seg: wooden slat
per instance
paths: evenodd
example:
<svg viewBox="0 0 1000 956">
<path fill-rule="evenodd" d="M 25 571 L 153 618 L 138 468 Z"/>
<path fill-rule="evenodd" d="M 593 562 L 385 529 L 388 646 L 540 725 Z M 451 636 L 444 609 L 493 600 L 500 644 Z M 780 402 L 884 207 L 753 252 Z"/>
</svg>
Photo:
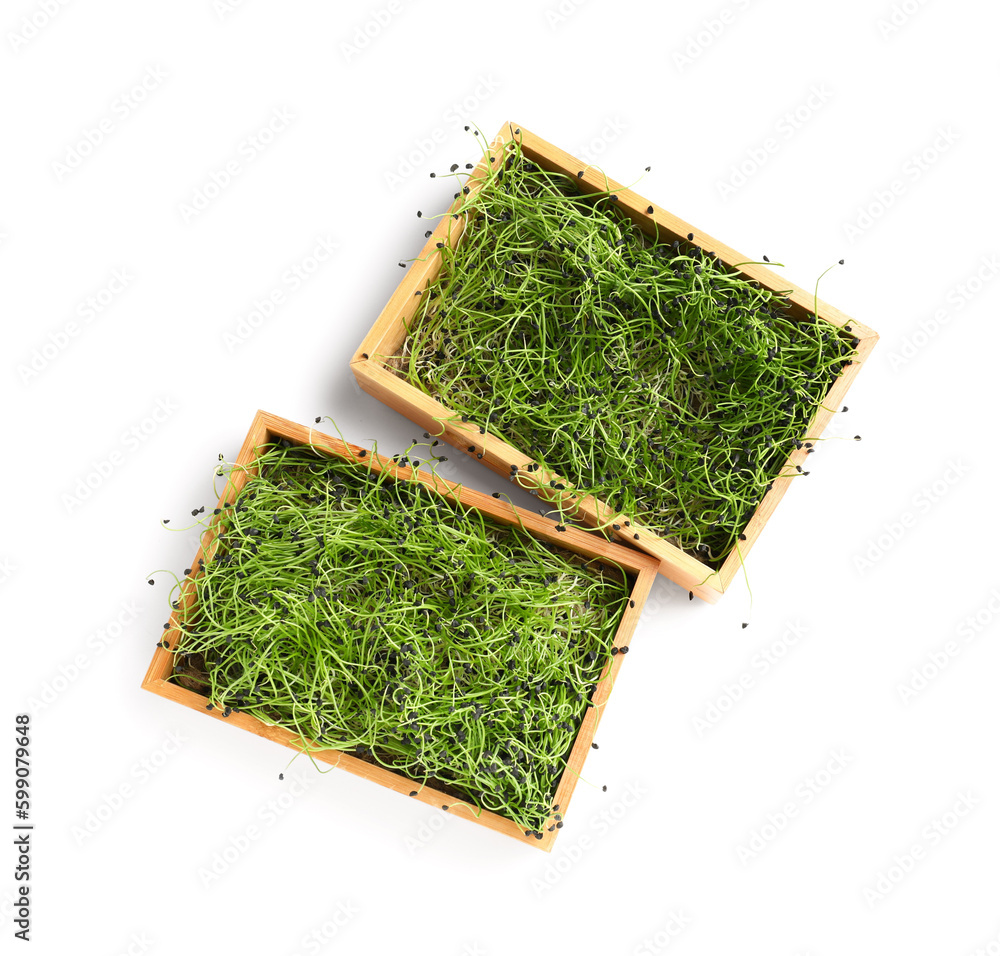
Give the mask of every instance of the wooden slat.
<svg viewBox="0 0 1000 956">
<path fill-rule="evenodd" d="M 181 593 L 178 599 L 179 608 L 171 612 L 167 626 L 160 641 L 167 641 L 170 649 L 157 647 L 143 683 L 166 679 L 173 671 L 173 651 L 180 632 L 177 626 L 178 617 L 190 607 L 196 597 L 196 586 L 194 582 L 201 574 L 200 562 L 204 559 L 206 566 L 211 560 L 211 546 L 224 524 L 219 521 L 210 521 L 200 538 L 201 542 L 190 567 L 190 573 L 182 583 Z M 245 465 L 230 472 L 224 489 L 215 507 L 222 512 L 228 502 L 233 501 L 252 473 L 250 467 L 257 454 L 257 449 L 267 441 L 267 428 L 263 413 L 258 410 L 234 464 Z"/>
<path fill-rule="evenodd" d="M 793 317 L 802 318 L 813 313 L 816 301 L 819 316 L 837 326 L 851 324 L 859 338 L 878 336 L 871 329 L 803 289 L 761 264 L 751 263 L 751 258 L 740 253 L 703 231 L 652 203 L 647 199 L 539 137 L 520 125 L 508 123 L 504 128 L 513 137 L 519 140 L 524 154 L 543 168 L 568 175 L 585 192 L 613 191 L 618 197 L 618 205 L 647 236 L 688 242 L 687 235 L 693 234 L 692 242 L 707 251 L 714 251 L 721 260 L 747 278 L 775 291 L 789 290 Z M 651 215 L 644 212 L 651 204 L 654 210 Z M 582 178 L 577 176 L 581 170 L 584 174 Z M 519 129 L 516 138 L 512 132 Z"/>
<path fill-rule="evenodd" d="M 352 369 L 362 388 L 427 431 L 485 465 L 508 480 L 511 466 L 516 464 L 521 474 L 532 459 L 516 448 L 491 434 L 481 435 L 476 425 L 463 423 L 446 406 L 405 382 L 372 358 L 352 363 Z M 692 556 L 654 534 L 643 525 L 617 513 L 607 505 L 591 497 L 573 501 L 568 492 L 562 493 L 548 487 L 549 481 L 564 482 L 556 472 L 539 470 L 536 475 L 539 497 L 552 502 L 563 500 L 577 511 L 577 518 L 592 525 L 608 524 L 619 519 L 623 530 L 611 533 L 621 542 L 634 545 L 659 560 L 661 573 L 710 603 L 717 601 L 722 592 L 720 575 Z M 636 533 L 641 536 L 638 544 L 632 536 Z"/>
<path fill-rule="evenodd" d="M 401 347 L 406 337 L 408 324 L 415 314 L 420 301 L 417 291 L 425 288 L 436 279 L 443 261 L 438 243 L 444 243 L 453 249 L 460 243 L 465 225 L 465 216 L 457 211 L 484 186 L 487 180 L 487 169 L 491 156 L 501 156 L 507 142 L 501 131 L 490 145 L 467 179 L 469 194 L 454 201 L 447 212 L 442 216 L 417 257 L 353 357 L 352 362 L 376 356 L 393 356 Z"/>
</svg>

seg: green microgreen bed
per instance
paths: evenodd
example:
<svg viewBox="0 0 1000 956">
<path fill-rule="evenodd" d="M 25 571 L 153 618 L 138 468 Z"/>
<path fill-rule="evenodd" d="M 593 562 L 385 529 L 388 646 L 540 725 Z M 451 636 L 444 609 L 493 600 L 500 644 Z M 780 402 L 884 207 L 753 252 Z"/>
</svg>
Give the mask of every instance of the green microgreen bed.
<svg viewBox="0 0 1000 956">
<path fill-rule="evenodd" d="M 830 386 L 855 353 L 856 338 L 814 315 L 805 320 L 790 317 L 786 295 L 765 289 L 690 240 L 650 239 L 621 212 L 613 190 L 582 194 L 571 177 L 546 171 L 524 157 L 518 144 L 488 165 L 482 189 L 455 193 L 468 224 L 456 249 L 440 241 L 443 264 L 438 277 L 425 289 L 402 351 L 392 362 L 407 381 L 530 456 L 539 468 L 557 473 L 580 496 L 592 494 L 713 567 L 718 566 L 736 545 L 746 522 L 781 470 L 791 449 L 808 441 L 807 427 Z M 520 483 L 531 483 L 522 469 Z"/>
<path fill-rule="evenodd" d="M 225 527 L 199 577 L 190 610 L 181 614 L 175 680 L 206 695 L 227 716 L 237 709 L 289 729 L 322 747 L 341 749 L 446 790 L 473 806 L 499 812 L 535 835 L 551 815 L 554 791 L 601 671 L 611 658 L 615 632 L 628 601 L 629 583 L 618 568 L 592 562 L 443 498 L 418 482 L 373 472 L 365 460 L 345 462 L 284 441 L 269 446 L 256 461 L 260 469 L 218 519 Z"/>
</svg>

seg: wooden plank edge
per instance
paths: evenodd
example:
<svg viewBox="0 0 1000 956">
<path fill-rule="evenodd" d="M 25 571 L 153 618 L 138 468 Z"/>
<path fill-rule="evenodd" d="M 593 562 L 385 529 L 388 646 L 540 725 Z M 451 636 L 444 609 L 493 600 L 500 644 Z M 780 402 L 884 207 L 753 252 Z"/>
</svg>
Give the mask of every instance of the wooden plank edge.
<svg viewBox="0 0 1000 956">
<path fill-rule="evenodd" d="M 383 367 L 380 363 L 370 359 L 353 362 L 350 366 L 361 388 L 436 437 L 441 438 L 468 456 L 475 456 L 479 451 L 469 452 L 468 447 L 484 450 L 483 465 L 509 481 L 511 464 L 522 469 L 533 460 L 520 450 L 489 434 L 479 435 L 477 425 L 461 423 L 447 407 Z M 599 499 L 589 496 L 579 500 L 547 488 L 547 482 L 563 480 L 554 472 L 539 472 L 538 499 L 556 503 L 561 499 L 577 511 L 580 519 L 591 525 L 615 522 L 622 524 L 622 530 L 610 532 L 624 546 L 647 554 L 659 561 L 662 574 L 709 603 L 716 603 L 723 593 L 720 573 L 649 530 L 646 526 L 616 512 Z M 636 533 L 640 535 L 638 543 L 631 536 Z"/>
<path fill-rule="evenodd" d="M 590 192 L 612 191 L 618 198 L 618 204 L 647 235 L 664 234 L 684 242 L 691 241 L 707 251 L 712 251 L 729 266 L 736 269 L 746 278 L 760 283 L 773 291 L 786 291 L 799 316 L 815 313 L 834 325 L 842 326 L 848 323 L 867 334 L 872 331 L 838 309 L 763 265 L 742 254 L 700 229 L 661 208 L 636 192 L 604 174 L 598 167 L 587 164 L 518 124 L 522 151 L 530 159 L 548 169 L 561 172 L 571 178 L 582 188 Z M 644 212 L 650 205 L 655 210 L 651 215 Z M 691 240 L 686 239 L 689 234 L 695 237 Z M 583 177 L 576 175 L 582 171 Z"/>
</svg>

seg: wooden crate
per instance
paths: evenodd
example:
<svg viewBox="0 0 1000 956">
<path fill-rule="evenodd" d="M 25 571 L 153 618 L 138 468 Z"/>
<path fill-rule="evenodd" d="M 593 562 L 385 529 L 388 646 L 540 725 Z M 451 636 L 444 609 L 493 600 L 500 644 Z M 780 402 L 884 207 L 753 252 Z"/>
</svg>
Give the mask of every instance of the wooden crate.
<svg viewBox="0 0 1000 956">
<path fill-rule="evenodd" d="M 266 412 L 258 411 L 235 462 L 241 467 L 233 468 L 217 507 L 234 500 L 253 473 L 252 465 L 262 446 L 284 438 L 297 445 L 309 444 L 322 454 L 352 461 L 364 460 L 376 473 L 389 469 L 392 479 L 416 479 L 446 499 L 476 510 L 505 525 L 520 525 L 537 537 L 580 555 L 609 561 L 621 567 L 631 579 L 630 605 L 626 607 L 616 633 L 614 646 L 628 646 L 657 570 L 657 561 L 639 552 L 609 543 L 592 534 L 572 528 L 557 533 L 552 522 L 481 493 L 462 487 L 428 472 L 400 466 L 388 459 Z M 170 649 L 158 645 L 142 685 L 144 689 L 192 708 L 210 718 L 220 720 L 296 750 L 302 750 L 301 738 L 291 731 L 265 723 L 248 714 L 236 712 L 224 718 L 220 708 L 207 711 L 208 698 L 167 680 L 173 672 L 175 650 L 183 650 L 177 625 L 178 615 L 194 606 L 200 559 L 211 562 L 213 540 L 226 528 L 225 510 L 202 536 L 202 544 L 192 562 L 190 575 L 183 582 L 179 599 L 162 636 Z M 503 816 L 487 810 L 478 811 L 450 795 L 375 764 L 335 749 L 318 750 L 314 742 L 306 741 L 314 758 L 375 782 L 406 796 L 417 789 L 416 799 L 436 808 L 447 807 L 449 812 L 549 852 L 560 830 L 547 830 L 556 819 L 550 817 L 540 839 L 528 836 L 517 824 Z M 617 653 L 603 669 L 552 801 L 564 817 L 609 695 L 625 656 Z"/>
<path fill-rule="evenodd" d="M 647 236 L 686 241 L 690 233 L 696 245 L 714 252 L 727 265 L 767 289 L 789 292 L 789 315 L 800 320 L 814 314 L 840 328 L 846 325 L 859 340 L 855 359 L 833 383 L 807 429 L 809 437 L 819 437 L 877 342 L 877 333 L 795 285 L 668 212 L 515 123 L 505 123 L 468 179 L 470 196 L 484 186 L 489 156 L 501 156 L 518 140 L 524 156 L 546 170 L 566 174 L 584 192 L 612 190 L 617 194 L 619 207 Z M 362 388 L 431 433 L 470 455 L 479 457 L 488 467 L 508 479 L 513 464 L 522 472 L 533 459 L 490 433 L 480 434 L 478 424 L 463 424 L 455 412 L 402 379 L 387 363 L 402 347 L 421 298 L 417 294 L 438 276 L 443 259 L 437 243 L 458 244 L 465 224 L 463 216 L 454 212 L 464 200 L 461 196 L 443 217 L 351 360 L 351 368 Z M 741 558 L 735 548 L 717 570 L 672 544 L 629 516 L 616 513 L 604 502 L 592 497 L 573 503 L 578 517 L 586 524 L 622 524 L 617 536 L 630 546 L 639 548 L 658 559 L 660 572 L 708 602 L 715 603 L 740 570 Z M 745 558 L 792 481 L 792 473 L 805 461 L 808 451 L 802 448 L 792 451 L 778 477 L 745 526 L 740 550 Z M 556 502 L 561 493 L 549 489 L 549 482 L 563 482 L 560 475 L 539 470 L 538 495 Z"/>
</svg>

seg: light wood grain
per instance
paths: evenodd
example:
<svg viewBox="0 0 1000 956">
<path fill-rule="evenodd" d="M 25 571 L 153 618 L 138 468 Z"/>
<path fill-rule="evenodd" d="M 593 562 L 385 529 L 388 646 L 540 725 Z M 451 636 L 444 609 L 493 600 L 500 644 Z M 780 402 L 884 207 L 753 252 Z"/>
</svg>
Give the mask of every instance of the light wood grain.
<svg viewBox="0 0 1000 956">
<path fill-rule="evenodd" d="M 404 466 L 333 437 L 266 412 L 258 411 L 228 478 L 226 487 L 218 502 L 219 515 L 213 515 L 183 586 L 179 609 L 173 612 L 161 639 L 169 642 L 169 649 L 158 646 L 142 683 L 143 689 L 298 751 L 308 747 L 315 759 L 358 775 L 407 796 L 416 789 L 414 799 L 451 813 L 548 852 L 560 831 L 546 829 L 556 823 L 554 815 L 548 820 L 541 839 L 526 835 L 520 827 L 501 815 L 478 808 L 400 774 L 335 749 L 319 749 L 319 745 L 285 729 L 237 711 L 225 718 L 219 708 L 207 711 L 208 698 L 169 681 L 181 633 L 177 626 L 178 615 L 191 607 L 196 597 L 194 581 L 201 572 L 198 561 L 203 558 L 207 567 L 213 557 L 212 542 L 226 527 L 226 511 L 221 509 L 236 496 L 255 471 L 254 464 L 264 445 L 282 439 L 311 446 L 324 455 L 363 463 L 377 473 L 386 471 L 392 479 L 419 481 L 434 492 L 464 508 L 472 508 L 507 526 L 520 526 L 533 535 L 587 558 L 618 567 L 632 579 L 630 599 L 616 632 L 615 646 L 628 646 L 657 571 L 657 562 L 644 554 L 603 540 L 592 534 L 570 527 L 564 532 L 557 531 L 553 522 L 428 472 Z M 565 816 L 585 758 L 625 655 L 617 654 L 602 672 L 553 800 Z"/>
</svg>

